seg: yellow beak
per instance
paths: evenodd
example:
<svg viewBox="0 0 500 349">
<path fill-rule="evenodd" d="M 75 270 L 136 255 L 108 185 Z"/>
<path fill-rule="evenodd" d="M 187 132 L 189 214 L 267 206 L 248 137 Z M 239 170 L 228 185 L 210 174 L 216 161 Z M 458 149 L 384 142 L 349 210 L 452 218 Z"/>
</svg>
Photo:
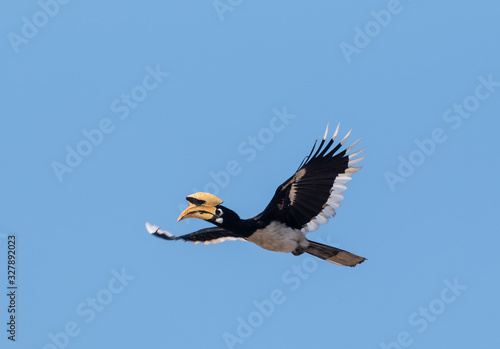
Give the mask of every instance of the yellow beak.
<svg viewBox="0 0 500 349">
<path fill-rule="evenodd" d="M 194 206 L 196 205 L 191 205 L 181 213 L 177 221 L 179 222 L 180 221 L 187 218 L 197 218 L 205 220 L 207 220 L 211 218 L 215 215 L 216 208 L 211 206 L 206 205 Z"/>
<path fill-rule="evenodd" d="M 177 221 L 180 221 L 187 218 L 197 218 L 207 220 L 213 217 L 216 213 L 216 206 L 224 202 L 213 194 L 199 192 L 188 196 L 186 199 L 188 201 L 189 205 L 180 215 Z"/>
</svg>

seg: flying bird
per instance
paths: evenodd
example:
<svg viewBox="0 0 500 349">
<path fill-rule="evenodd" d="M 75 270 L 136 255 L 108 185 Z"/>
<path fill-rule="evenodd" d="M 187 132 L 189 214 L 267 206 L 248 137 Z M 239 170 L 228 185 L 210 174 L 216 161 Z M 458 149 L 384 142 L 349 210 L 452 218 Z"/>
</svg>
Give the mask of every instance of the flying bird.
<svg viewBox="0 0 500 349">
<path fill-rule="evenodd" d="M 179 216 L 178 221 L 188 218 L 197 218 L 213 223 L 216 227 L 202 229 L 186 235 L 176 236 L 156 226 L 146 223 L 146 227 L 149 233 L 167 240 L 184 240 L 196 243 L 211 244 L 231 240 L 242 240 L 252 242 L 267 250 L 301 255 L 307 253 L 336 264 L 351 267 L 363 262 L 365 258 L 335 247 L 308 240 L 306 234 L 316 230 L 334 216 L 344 198 L 343 193 L 347 188 L 346 183 L 351 180 L 351 175 L 362 168 L 353 166 L 365 157 L 354 158 L 364 149 L 350 153 L 360 140 L 343 150 L 339 151 L 351 132 L 335 145 L 335 139 L 339 130 L 338 125 L 332 137 L 327 142 L 328 130 L 327 126 L 324 136 L 316 149 L 317 139 L 308 157 L 304 158 L 298 169 L 292 176 L 279 186 L 267 207 L 258 215 L 249 219 L 242 219 L 232 210 L 222 205 L 223 201 L 214 195 L 200 192 L 187 196 L 188 206 Z"/>
</svg>

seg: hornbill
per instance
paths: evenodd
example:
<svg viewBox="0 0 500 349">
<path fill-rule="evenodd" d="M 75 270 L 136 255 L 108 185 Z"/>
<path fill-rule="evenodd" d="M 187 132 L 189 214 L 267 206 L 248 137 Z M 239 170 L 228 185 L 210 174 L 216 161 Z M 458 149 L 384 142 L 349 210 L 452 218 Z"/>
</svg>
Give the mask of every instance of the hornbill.
<svg viewBox="0 0 500 349">
<path fill-rule="evenodd" d="M 145 223 L 149 233 L 167 240 L 184 240 L 196 243 L 211 244 L 229 240 L 244 240 L 252 242 L 267 250 L 290 253 L 299 255 L 305 252 L 338 265 L 353 266 L 363 262 L 364 258 L 343 250 L 306 239 L 305 234 L 316 230 L 334 216 L 344 197 L 342 193 L 347 189 L 346 183 L 351 180 L 351 175 L 362 168 L 353 166 L 365 157 L 354 158 L 364 149 L 348 154 L 360 140 L 340 152 L 338 152 L 352 131 L 334 146 L 339 127 L 337 127 L 332 138 L 327 142 L 328 126 L 317 150 L 317 139 L 310 153 L 302 162 L 297 171 L 278 188 L 270 202 L 263 212 L 250 219 L 242 219 L 233 211 L 222 205 L 222 200 L 209 193 L 195 193 L 186 198 L 189 205 L 179 216 L 178 221 L 188 218 L 198 218 L 213 223 L 217 227 L 207 228 L 181 236 L 176 236 L 151 224 Z"/>
</svg>

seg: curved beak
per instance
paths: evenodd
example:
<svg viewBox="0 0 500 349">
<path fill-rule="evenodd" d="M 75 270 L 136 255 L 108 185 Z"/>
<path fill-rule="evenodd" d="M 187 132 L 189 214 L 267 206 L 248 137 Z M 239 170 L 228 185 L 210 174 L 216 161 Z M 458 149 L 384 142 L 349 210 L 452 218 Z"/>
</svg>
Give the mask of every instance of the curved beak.
<svg viewBox="0 0 500 349">
<path fill-rule="evenodd" d="M 178 218 L 178 222 L 184 219 L 189 218 L 197 218 L 205 220 L 208 220 L 213 217 L 216 213 L 216 206 L 223 202 L 222 200 L 215 196 L 211 194 L 207 193 L 196 193 L 185 197 L 189 204 L 188 208 L 183 211 Z"/>
<path fill-rule="evenodd" d="M 197 218 L 205 220 L 207 220 L 211 218 L 215 215 L 216 209 L 215 207 L 207 205 L 201 205 L 197 206 L 193 205 L 191 205 L 183 211 L 178 218 L 178 222 L 184 219 L 189 218 Z"/>
</svg>

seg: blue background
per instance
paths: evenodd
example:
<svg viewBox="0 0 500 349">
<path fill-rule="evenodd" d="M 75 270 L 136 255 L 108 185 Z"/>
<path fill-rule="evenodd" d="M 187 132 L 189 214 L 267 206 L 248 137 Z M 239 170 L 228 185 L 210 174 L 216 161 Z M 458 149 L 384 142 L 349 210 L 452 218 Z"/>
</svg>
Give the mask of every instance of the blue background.
<svg viewBox="0 0 500 349">
<path fill-rule="evenodd" d="M 494 1 L 439 3 L 428 1 L 375 2 L 234 1 L 219 14 L 211 1 L 125 2 L 74 1 L 46 8 L 53 16 L 40 14 L 43 6 L 33 0 L 1 5 L 0 155 L 2 167 L 0 209 L 0 288 L 1 348 L 299 348 L 471 348 L 480 345 L 498 347 L 500 269 L 498 259 L 498 237 L 500 77 L 500 6 Z M 270 252 L 241 241 L 205 246 L 163 241 L 149 235 L 144 228 L 146 220 L 178 235 L 209 226 L 203 221 L 175 222 L 188 194 L 209 188 L 242 217 L 252 217 L 264 208 L 279 185 L 294 172 L 328 122 L 332 128 L 340 121 L 342 137 L 352 127 L 350 142 L 363 138 L 357 148 L 366 147 L 363 170 L 354 175 L 336 217 L 308 238 L 330 243 L 369 259 L 357 268 L 341 267 L 303 255 L 299 257 Z M 7 236 L 11 234 L 17 235 L 17 343 L 7 340 Z M 103 121 L 113 129 L 90 149 L 78 165 L 58 177 L 53 168 L 54 161 L 66 166 L 67 152 L 86 140 L 82 132 L 96 129 Z M 165 72 L 153 90 L 141 88 L 151 69 Z M 455 113 L 442 117 L 448 109 L 465 101 L 472 110 L 465 119 Z M 42 26 L 22 43 L 11 43 L 34 21 Z M 125 105 L 120 96 L 134 92 L 140 100 L 134 108 Z M 478 87 L 483 100 L 474 97 L 481 78 L 493 80 L 497 86 Z M 274 110 L 291 115 L 288 124 L 278 124 Z M 221 174 L 233 160 L 238 164 L 236 175 Z M 356 47 L 354 54 L 343 54 L 342 45 Z M 425 141 L 441 131 L 440 143 Z M 260 137 L 259 151 L 247 137 Z M 88 305 L 92 298 L 99 299 L 97 309 Z M 282 129 L 269 132 L 272 120 Z M 420 141 L 428 145 L 426 154 L 417 145 Z M 115 274 L 129 275 L 121 284 Z"/>
</svg>

